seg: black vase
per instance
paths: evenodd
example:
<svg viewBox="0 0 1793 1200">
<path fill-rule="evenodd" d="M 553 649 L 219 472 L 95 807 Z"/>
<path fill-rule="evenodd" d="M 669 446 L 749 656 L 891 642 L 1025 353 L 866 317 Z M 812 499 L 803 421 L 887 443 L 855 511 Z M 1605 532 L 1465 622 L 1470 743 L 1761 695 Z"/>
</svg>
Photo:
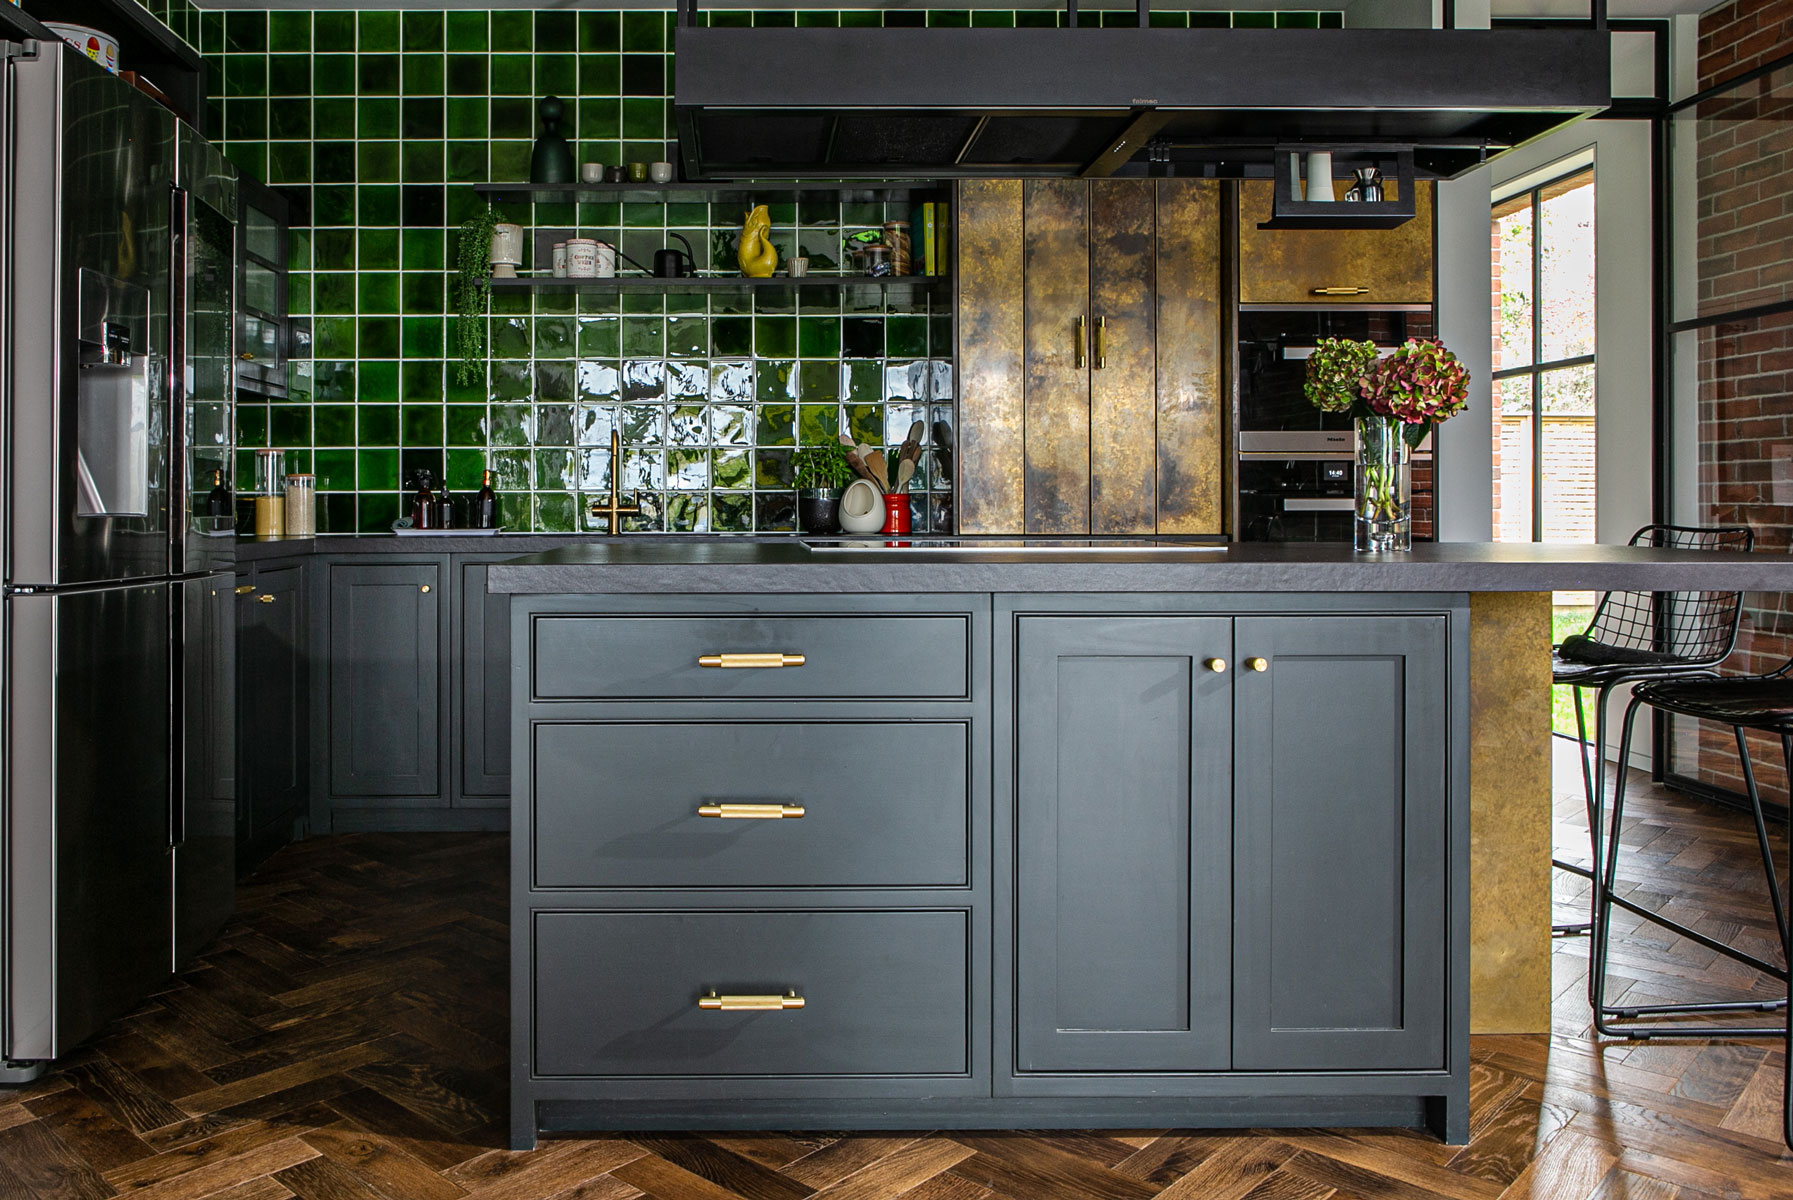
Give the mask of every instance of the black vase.
<svg viewBox="0 0 1793 1200">
<path fill-rule="evenodd" d="M 537 108 L 544 131 L 535 141 L 531 159 L 530 178 L 531 183 L 574 183 L 577 176 L 573 153 L 566 139 L 559 131 L 559 125 L 565 114 L 565 105 L 558 97 L 550 95 L 541 100 Z"/>
<path fill-rule="evenodd" d="M 839 491 L 832 489 L 805 489 L 798 492 L 798 524 L 801 532 L 820 535 L 838 532 L 838 517 Z"/>
</svg>

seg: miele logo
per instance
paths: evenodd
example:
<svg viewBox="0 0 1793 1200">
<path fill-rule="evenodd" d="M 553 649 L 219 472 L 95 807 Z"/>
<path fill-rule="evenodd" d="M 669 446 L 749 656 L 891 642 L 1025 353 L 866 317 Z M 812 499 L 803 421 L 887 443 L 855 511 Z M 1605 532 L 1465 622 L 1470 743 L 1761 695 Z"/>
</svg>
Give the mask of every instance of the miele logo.
<svg viewBox="0 0 1793 1200">
<path fill-rule="evenodd" d="M 1130 103 L 1134 106 L 1156 106 L 1160 102 L 1155 98 L 1144 99 L 1142 98 L 1133 98 Z"/>
<path fill-rule="evenodd" d="M 1341 434 L 1325 434 L 1325 440 L 1329 443 L 1338 443 L 1342 444 L 1353 440 L 1353 435 Z"/>
</svg>

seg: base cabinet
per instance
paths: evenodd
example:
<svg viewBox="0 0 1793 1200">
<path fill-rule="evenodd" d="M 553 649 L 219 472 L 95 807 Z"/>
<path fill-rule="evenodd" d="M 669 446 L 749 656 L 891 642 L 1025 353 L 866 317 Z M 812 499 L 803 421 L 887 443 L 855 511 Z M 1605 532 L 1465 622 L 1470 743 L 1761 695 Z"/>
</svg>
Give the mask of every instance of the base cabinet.
<svg viewBox="0 0 1793 1200">
<path fill-rule="evenodd" d="M 1459 596 L 863 596 L 529 597 L 513 611 L 513 928 L 531 931 L 513 946 L 512 1146 L 533 1146 L 537 1129 L 754 1127 L 827 1128 L 1425 1124 L 1451 1141 L 1467 1139 L 1467 600 Z M 890 698 L 843 664 L 925 628 L 931 649 L 929 698 Z M 569 629 L 622 625 L 650 613 L 680 636 L 660 638 L 660 664 L 595 655 L 579 670 L 559 650 Z M 802 667 L 729 672 L 692 669 L 697 648 L 805 657 Z M 670 761 L 661 788 L 642 776 L 639 761 Z"/>
<path fill-rule="evenodd" d="M 443 562 L 433 559 L 419 562 L 332 562 L 328 564 L 328 688 L 330 792 L 335 803 L 441 805 L 442 709 Z"/>
<path fill-rule="evenodd" d="M 293 837 L 296 823 L 305 817 L 309 785 L 309 648 L 304 561 L 257 563 L 237 577 L 237 697 L 238 729 L 237 872 L 245 875 Z"/>
</svg>

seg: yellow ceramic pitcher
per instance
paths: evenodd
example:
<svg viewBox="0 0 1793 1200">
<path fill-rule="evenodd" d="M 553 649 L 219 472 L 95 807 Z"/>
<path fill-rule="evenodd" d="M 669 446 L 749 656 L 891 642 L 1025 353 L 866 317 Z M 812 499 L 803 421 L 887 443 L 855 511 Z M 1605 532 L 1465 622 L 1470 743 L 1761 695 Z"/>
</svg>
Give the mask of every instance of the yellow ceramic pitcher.
<svg viewBox="0 0 1793 1200">
<path fill-rule="evenodd" d="M 757 205 L 746 214 L 737 249 L 737 259 L 743 275 L 750 278 L 768 278 L 772 276 L 778 261 L 778 254 L 769 237 L 771 224 L 767 205 Z"/>
</svg>

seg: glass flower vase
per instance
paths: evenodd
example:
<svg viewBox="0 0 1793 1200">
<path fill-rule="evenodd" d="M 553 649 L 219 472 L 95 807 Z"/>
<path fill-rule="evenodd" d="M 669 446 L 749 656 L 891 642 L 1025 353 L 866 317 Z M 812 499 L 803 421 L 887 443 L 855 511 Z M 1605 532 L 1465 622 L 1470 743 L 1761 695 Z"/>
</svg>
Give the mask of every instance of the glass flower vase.
<svg viewBox="0 0 1793 1200">
<path fill-rule="evenodd" d="M 1355 488 L 1354 543 L 1357 552 L 1405 552 L 1411 549 L 1411 450 L 1403 435 L 1404 425 L 1396 420 L 1370 416 L 1356 421 L 1357 454 Z"/>
</svg>

